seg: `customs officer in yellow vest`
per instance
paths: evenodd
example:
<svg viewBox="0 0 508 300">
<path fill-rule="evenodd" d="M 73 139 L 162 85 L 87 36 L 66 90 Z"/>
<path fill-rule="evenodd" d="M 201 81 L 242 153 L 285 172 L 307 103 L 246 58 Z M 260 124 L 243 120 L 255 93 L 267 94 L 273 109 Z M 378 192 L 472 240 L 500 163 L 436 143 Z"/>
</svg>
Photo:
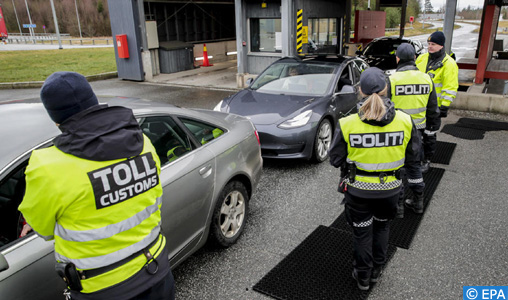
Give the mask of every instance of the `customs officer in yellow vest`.
<svg viewBox="0 0 508 300">
<path fill-rule="evenodd" d="M 428 52 L 419 56 L 416 61 L 416 65 L 420 71 L 427 73 L 431 76 L 435 86 L 438 100 L 438 104 L 440 108 L 440 114 L 442 118 L 446 117 L 449 107 L 457 95 L 458 85 L 458 67 L 454 59 L 447 54 L 446 53 L 444 48 L 445 42 L 445 37 L 442 31 L 436 31 L 431 34 L 427 40 L 428 44 Z"/>
<path fill-rule="evenodd" d="M 406 167 L 409 186 L 418 197 L 417 201 L 423 211 L 423 191 L 424 185 L 419 162 L 420 138 L 411 117 L 407 114 L 394 108 L 393 102 L 387 97 L 387 84 L 384 72 L 374 67 L 364 71 L 360 78 L 360 91 L 364 98 L 359 104 L 359 113 L 340 119 L 329 151 L 330 162 L 334 167 L 341 168 L 341 178 L 338 191 L 344 192 L 345 216 L 353 231 L 354 262 L 353 275 L 359 289 L 366 290 L 370 289 L 370 284 L 378 281 L 385 263 L 388 245 L 389 223 L 395 216 L 401 187 L 400 168 Z"/>
<path fill-rule="evenodd" d="M 161 216 L 160 212 L 162 189 L 159 178 L 160 161 L 150 140 L 144 136 L 131 110 L 123 107 L 109 107 L 105 104 L 100 105 L 86 78 L 75 72 L 55 72 L 47 78 L 41 90 L 41 99 L 50 117 L 63 133 L 54 139 L 54 146 L 32 152 L 26 172 L 26 193 L 19 208 L 29 226 L 23 229 L 24 235 L 30 227 L 45 240 L 55 240 L 56 271 L 65 281 L 68 287 L 65 293 L 68 299 L 174 299 L 174 281 L 169 265 L 166 241 L 160 230 Z"/>
</svg>

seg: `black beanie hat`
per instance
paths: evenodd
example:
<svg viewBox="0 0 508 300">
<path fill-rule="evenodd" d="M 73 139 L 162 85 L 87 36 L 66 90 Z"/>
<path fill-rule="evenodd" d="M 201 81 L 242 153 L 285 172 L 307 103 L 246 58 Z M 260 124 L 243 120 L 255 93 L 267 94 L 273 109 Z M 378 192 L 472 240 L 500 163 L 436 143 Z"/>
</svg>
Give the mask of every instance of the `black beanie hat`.
<svg viewBox="0 0 508 300">
<path fill-rule="evenodd" d="M 437 32 L 433 32 L 429 37 L 427 41 L 430 42 L 432 42 L 442 46 L 444 46 L 445 42 L 445 38 L 444 33 L 440 31 L 435 31 Z"/>
<path fill-rule="evenodd" d="M 386 81 L 386 77 L 384 72 L 378 68 L 374 67 L 371 67 L 362 72 L 360 79 L 360 85 L 362 92 L 366 95 L 370 95 L 374 93 L 377 93 L 383 90 L 387 85 Z"/>
<path fill-rule="evenodd" d="M 98 104 L 98 100 L 86 78 L 81 74 L 73 72 L 55 72 L 48 77 L 44 83 L 41 89 L 40 95 L 42 102 L 46 109 L 51 119 L 56 123 L 61 124 L 70 117 L 90 107 Z"/>
<path fill-rule="evenodd" d="M 396 55 L 400 60 L 405 61 L 414 61 L 415 59 L 415 50 L 413 46 L 411 44 L 407 43 L 403 43 L 398 46 L 396 51 Z"/>
</svg>

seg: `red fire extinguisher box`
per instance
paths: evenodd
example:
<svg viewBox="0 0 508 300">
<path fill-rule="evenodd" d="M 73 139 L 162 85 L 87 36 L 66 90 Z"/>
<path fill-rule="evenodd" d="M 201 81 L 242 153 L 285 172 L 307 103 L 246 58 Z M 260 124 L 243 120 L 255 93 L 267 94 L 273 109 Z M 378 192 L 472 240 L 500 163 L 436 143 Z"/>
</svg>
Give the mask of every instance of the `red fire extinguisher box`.
<svg viewBox="0 0 508 300">
<path fill-rule="evenodd" d="M 119 58 L 129 58 L 129 53 L 127 39 L 127 35 L 125 34 L 119 34 L 121 35 L 116 35 L 116 37 L 117 49 Z"/>
</svg>

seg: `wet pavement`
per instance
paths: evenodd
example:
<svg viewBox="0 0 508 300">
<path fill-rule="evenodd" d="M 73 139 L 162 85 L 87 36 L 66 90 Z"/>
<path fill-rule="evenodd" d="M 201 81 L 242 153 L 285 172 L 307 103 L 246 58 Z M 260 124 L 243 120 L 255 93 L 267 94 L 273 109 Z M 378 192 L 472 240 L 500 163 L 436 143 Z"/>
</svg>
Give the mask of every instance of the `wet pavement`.
<svg viewBox="0 0 508 300">
<path fill-rule="evenodd" d="M 434 195 L 409 250 L 399 249 L 388 265 L 381 280 L 372 291 L 369 299 L 461 299 L 463 285 L 508 285 L 508 239 L 506 235 L 508 204 L 506 200 L 508 171 L 508 131 L 493 131 L 486 133 L 483 140 L 463 140 L 444 133 L 438 133 L 438 140 L 457 144 L 450 165 L 433 165 L 445 169 L 444 176 Z M 297 160 L 281 161 L 265 159 L 263 172 L 259 186 L 250 202 L 247 224 L 243 236 L 229 249 L 221 250 L 208 247 L 200 250 L 174 270 L 176 282 L 177 299 L 232 299 L 236 300 L 271 299 L 266 296 L 252 290 L 253 286 L 311 233 L 319 225 L 329 226 L 343 211 L 342 196 L 335 191 L 339 172 L 327 163 L 317 164 Z M 97 94 L 141 97 L 192 108 L 212 108 L 232 91 L 205 88 L 169 86 L 162 84 L 132 82 L 115 79 L 91 82 Z M 469 117 L 508 121 L 508 115 L 452 110 L 442 125 L 455 123 L 460 117 Z M 0 90 L 0 102 L 38 96 L 39 89 Z"/>
</svg>

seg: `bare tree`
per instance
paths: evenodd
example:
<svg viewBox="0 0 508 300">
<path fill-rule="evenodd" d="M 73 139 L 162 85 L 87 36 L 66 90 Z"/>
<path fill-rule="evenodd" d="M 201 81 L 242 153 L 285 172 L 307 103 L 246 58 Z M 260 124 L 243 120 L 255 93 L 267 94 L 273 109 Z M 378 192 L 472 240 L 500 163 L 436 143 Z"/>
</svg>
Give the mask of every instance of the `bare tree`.
<svg viewBox="0 0 508 300">
<path fill-rule="evenodd" d="M 80 19 L 83 32 L 83 36 L 111 36 L 111 28 L 109 18 L 109 13 L 106 0 L 83 0 L 78 2 L 78 8 L 80 15 Z M 61 33 L 68 33 L 74 36 L 79 36 L 79 28 L 76 13 L 75 0 L 60 0 L 54 1 L 56 14 L 58 19 L 59 27 Z M 29 4 L 32 22 L 36 24 L 35 32 L 40 33 L 44 32 L 43 26 L 46 26 L 46 32 L 50 33 L 55 32 L 53 16 L 51 8 L 48 4 L 48 0 L 29 0 Z M 21 24 L 25 24 L 29 23 L 24 0 L 0 0 L 6 23 L 8 32 L 19 32 L 12 2 L 14 1 L 18 17 Z M 29 29 L 25 29 L 23 32 L 27 33 Z"/>
</svg>

